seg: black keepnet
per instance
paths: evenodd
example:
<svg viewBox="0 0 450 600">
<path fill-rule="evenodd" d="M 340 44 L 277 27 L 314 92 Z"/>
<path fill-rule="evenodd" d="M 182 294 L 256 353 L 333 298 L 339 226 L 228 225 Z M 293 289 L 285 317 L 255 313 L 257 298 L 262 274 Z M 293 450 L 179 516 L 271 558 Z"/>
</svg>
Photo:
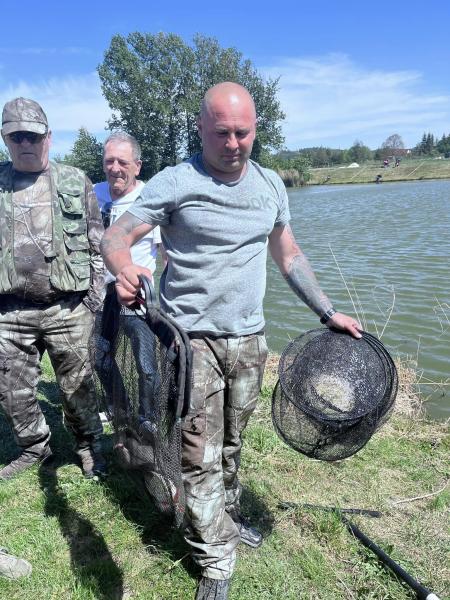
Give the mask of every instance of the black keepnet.
<svg viewBox="0 0 450 600">
<path fill-rule="evenodd" d="M 393 407 L 398 387 L 397 371 L 389 354 L 383 345 L 376 337 L 363 331 L 362 338 L 358 340 L 347 334 L 326 328 L 321 328 L 307 332 L 293 340 L 282 353 L 278 369 L 279 379 L 273 393 L 272 404 L 272 419 L 278 435 L 289 445 L 298 451 L 312 458 L 328 461 L 340 460 L 350 456 L 362 448 L 381 425 L 387 420 Z"/>
</svg>

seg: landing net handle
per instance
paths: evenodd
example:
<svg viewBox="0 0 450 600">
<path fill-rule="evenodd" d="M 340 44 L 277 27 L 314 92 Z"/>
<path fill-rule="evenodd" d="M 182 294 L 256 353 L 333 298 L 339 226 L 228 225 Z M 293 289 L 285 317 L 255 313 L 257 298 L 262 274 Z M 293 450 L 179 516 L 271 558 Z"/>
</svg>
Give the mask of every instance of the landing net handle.
<svg viewBox="0 0 450 600">
<path fill-rule="evenodd" d="M 179 420 L 185 417 L 189 408 L 191 388 L 192 358 L 192 354 L 189 337 L 177 322 L 159 308 L 156 303 L 156 295 L 153 284 L 145 275 L 139 275 L 139 279 L 143 293 L 137 296 L 137 301 L 141 306 L 146 314 L 146 319 L 152 329 L 152 315 L 156 315 L 161 318 L 161 317 L 175 329 L 182 343 L 178 345 L 179 359 L 186 367 L 182 372 L 181 377 L 185 379 L 179 382 L 177 403 L 175 416 Z"/>
</svg>

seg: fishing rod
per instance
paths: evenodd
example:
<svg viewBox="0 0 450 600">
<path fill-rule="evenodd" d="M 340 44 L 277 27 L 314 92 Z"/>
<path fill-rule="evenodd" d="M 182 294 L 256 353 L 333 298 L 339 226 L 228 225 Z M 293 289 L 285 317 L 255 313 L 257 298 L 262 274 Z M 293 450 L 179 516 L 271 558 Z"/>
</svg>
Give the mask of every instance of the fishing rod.
<svg viewBox="0 0 450 600">
<path fill-rule="evenodd" d="M 377 511 L 362 509 L 343 509 L 336 507 L 331 507 L 307 504 L 301 505 L 285 502 L 281 502 L 278 507 L 284 509 L 304 508 L 314 510 L 323 510 L 327 512 L 332 512 L 338 515 L 341 520 L 346 527 L 361 543 L 375 554 L 383 564 L 391 570 L 415 592 L 418 600 L 440 600 L 438 596 L 432 592 L 415 579 L 404 569 L 397 563 L 372 540 L 360 530 L 357 526 L 344 516 L 344 513 L 357 514 L 369 516 L 378 518 L 383 514 Z"/>
<path fill-rule="evenodd" d="M 439 597 L 432 592 L 415 579 L 397 563 L 385 552 L 367 536 L 354 524 L 347 519 L 344 515 L 340 514 L 340 518 L 349 531 L 365 546 L 375 554 L 383 564 L 390 569 L 416 593 L 418 600 L 440 600 Z"/>
<path fill-rule="evenodd" d="M 379 511 L 371 510 L 367 509 L 353 508 L 340 508 L 329 506 L 323 506 L 319 505 L 307 504 L 298 505 L 297 503 L 285 502 L 280 502 L 278 506 L 284 510 L 291 509 L 295 509 L 299 508 L 310 510 L 320 510 L 324 512 L 331 512 L 335 513 L 339 511 L 340 513 L 353 514 L 368 516 L 375 518 L 380 518 L 383 514 Z"/>
</svg>

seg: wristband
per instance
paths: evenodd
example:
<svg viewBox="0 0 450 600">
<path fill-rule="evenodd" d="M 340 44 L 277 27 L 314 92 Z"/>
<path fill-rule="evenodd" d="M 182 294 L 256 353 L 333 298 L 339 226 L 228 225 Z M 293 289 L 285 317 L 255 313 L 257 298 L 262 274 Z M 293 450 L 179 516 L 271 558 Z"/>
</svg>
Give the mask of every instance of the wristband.
<svg viewBox="0 0 450 600">
<path fill-rule="evenodd" d="M 336 312 L 337 311 L 333 308 L 330 308 L 329 310 L 324 313 L 320 319 L 320 323 L 322 324 L 326 324 L 330 319 Z"/>
</svg>

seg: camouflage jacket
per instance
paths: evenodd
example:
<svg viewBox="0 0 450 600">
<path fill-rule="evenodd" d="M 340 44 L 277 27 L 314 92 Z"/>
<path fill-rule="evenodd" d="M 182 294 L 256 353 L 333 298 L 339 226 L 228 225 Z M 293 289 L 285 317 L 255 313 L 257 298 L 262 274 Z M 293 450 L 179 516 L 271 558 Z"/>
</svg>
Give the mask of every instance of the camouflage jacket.
<svg viewBox="0 0 450 600">
<path fill-rule="evenodd" d="M 84 302 L 93 312 L 102 305 L 103 291 L 104 267 L 99 248 L 104 229 L 97 201 L 91 183 L 82 171 L 73 167 L 50 161 L 53 221 L 52 225 L 53 249 L 51 260 L 51 271 L 50 282 L 56 290 L 80 292 L 87 291 Z M 13 225 L 12 220 L 13 170 L 11 162 L 0 163 L 0 294 L 10 293 L 16 278 L 12 237 Z"/>
</svg>

